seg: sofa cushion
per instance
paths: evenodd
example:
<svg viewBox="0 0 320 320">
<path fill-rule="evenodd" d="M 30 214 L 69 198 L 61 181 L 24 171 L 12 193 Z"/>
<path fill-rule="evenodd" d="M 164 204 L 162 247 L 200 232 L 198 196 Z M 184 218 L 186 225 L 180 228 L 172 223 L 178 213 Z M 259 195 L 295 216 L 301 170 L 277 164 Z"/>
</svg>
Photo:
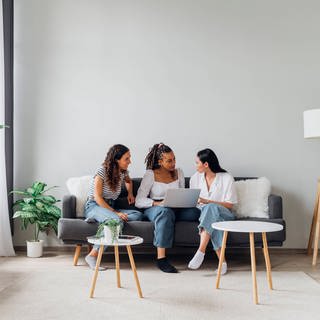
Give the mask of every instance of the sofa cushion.
<svg viewBox="0 0 320 320">
<path fill-rule="evenodd" d="M 271 190 L 271 184 L 269 180 L 264 177 L 260 177 L 262 178 L 237 181 L 235 183 L 237 193 L 238 197 L 238 203 L 234 207 L 236 215 L 240 218 L 245 217 L 268 218 L 268 210 L 269 212 L 268 203 L 268 198 L 270 194 Z"/>
<path fill-rule="evenodd" d="M 87 243 L 87 237 L 95 235 L 98 227 L 98 223 L 88 223 L 81 219 L 59 218 L 58 237 L 66 243 Z M 177 221 L 175 225 L 175 229 L 174 246 L 183 247 L 195 247 L 199 245 L 198 222 Z M 144 240 L 143 246 L 153 246 L 154 226 L 152 222 L 146 221 L 131 221 L 124 225 L 123 234 L 136 235 L 142 237 Z M 272 246 L 272 243 L 280 244 L 284 241 L 286 236 L 285 231 L 285 221 L 282 219 L 268 219 L 246 218 L 242 220 L 262 221 L 278 223 L 284 226 L 283 231 L 267 233 L 268 244 Z M 228 236 L 228 246 L 249 246 L 249 237 L 248 233 L 238 233 L 230 232 Z M 256 244 L 262 243 L 261 234 L 255 234 L 255 238 Z"/>
<path fill-rule="evenodd" d="M 92 176 L 83 176 L 81 177 L 73 177 L 68 179 L 66 183 L 69 193 L 75 196 L 76 198 L 76 217 L 84 217 L 84 207 L 87 200 L 88 193 L 91 179 L 92 179 Z"/>
<path fill-rule="evenodd" d="M 253 178 L 235 178 L 236 182 L 236 188 L 238 196 L 238 203 L 236 207 L 236 213 L 238 217 L 249 217 L 268 218 L 268 196 L 270 193 L 270 182 L 265 178 L 261 178 L 257 179 Z M 84 207 L 87 200 L 87 197 L 92 176 L 83 176 L 81 177 L 73 177 L 68 179 L 66 183 L 69 193 L 76 197 L 76 217 L 80 218 L 84 217 Z M 119 198 L 116 201 L 116 205 L 117 209 L 138 209 L 133 206 L 129 205 L 126 197 L 127 193 L 124 185 L 123 184 Z M 140 178 L 133 178 L 133 193 L 136 195 L 142 179 Z M 186 188 L 189 187 L 190 178 L 186 176 L 185 181 Z"/>
</svg>

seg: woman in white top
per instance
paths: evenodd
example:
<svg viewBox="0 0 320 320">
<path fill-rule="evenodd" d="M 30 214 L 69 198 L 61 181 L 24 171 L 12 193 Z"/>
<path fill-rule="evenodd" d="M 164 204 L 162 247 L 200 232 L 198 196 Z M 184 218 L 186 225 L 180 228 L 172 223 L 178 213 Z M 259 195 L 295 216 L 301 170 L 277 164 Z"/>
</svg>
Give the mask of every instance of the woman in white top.
<svg viewBox="0 0 320 320">
<path fill-rule="evenodd" d="M 175 156 L 171 148 L 162 143 L 154 145 L 147 156 L 145 161 L 147 170 L 141 182 L 136 198 L 135 204 L 137 208 L 144 208 L 144 216 L 149 220 L 154 222 L 154 244 L 157 248 L 157 267 L 164 272 L 177 273 L 176 267 L 172 266 L 166 257 L 165 249 L 172 247 L 173 241 L 175 220 L 182 220 L 195 221 L 199 219 L 200 212 L 197 208 L 175 209 L 162 206 L 163 200 L 165 196 L 167 189 L 172 188 L 185 188 L 185 181 L 183 171 L 175 168 Z"/>
<path fill-rule="evenodd" d="M 210 239 L 219 259 L 223 233 L 212 228 L 212 223 L 220 221 L 232 220 L 235 218 L 232 212 L 233 205 L 237 202 L 237 196 L 234 184 L 234 179 L 231 175 L 221 168 L 217 157 L 211 149 L 205 149 L 198 152 L 196 161 L 197 171 L 190 179 L 190 188 L 199 188 L 201 189 L 198 208 L 202 211 L 199 219 L 200 223 L 198 227 L 200 235 L 200 244 L 198 249 L 192 260 L 189 263 L 188 267 L 191 269 L 198 269 L 201 265 L 204 259 L 205 251 Z M 222 267 L 222 274 L 227 273 L 227 265 L 224 260 Z"/>
</svg>

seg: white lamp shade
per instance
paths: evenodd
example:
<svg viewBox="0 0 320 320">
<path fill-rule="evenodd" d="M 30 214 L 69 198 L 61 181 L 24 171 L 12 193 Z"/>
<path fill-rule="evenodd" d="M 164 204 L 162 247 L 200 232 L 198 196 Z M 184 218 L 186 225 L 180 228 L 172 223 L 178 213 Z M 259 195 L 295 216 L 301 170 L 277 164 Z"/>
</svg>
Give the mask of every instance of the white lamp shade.
<svg viewBox="0 0 320 320">
<path fill-rule="evenodd" d="M 320 109 L 311 109 L 313 110 L 308 110 L 304 111 L 303 115 L 304 119 L 304 138 L 315 138 L 320 137 Z"/>
</svg>

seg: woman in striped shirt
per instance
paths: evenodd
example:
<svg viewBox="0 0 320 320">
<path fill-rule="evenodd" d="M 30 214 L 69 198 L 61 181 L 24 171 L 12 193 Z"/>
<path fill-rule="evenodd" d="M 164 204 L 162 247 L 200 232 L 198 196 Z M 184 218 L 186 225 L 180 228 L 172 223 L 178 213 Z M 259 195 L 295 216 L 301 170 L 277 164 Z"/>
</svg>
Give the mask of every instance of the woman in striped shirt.
<svg viewBox="0 0 320 320">
<path fill-rule="evenodd" d="M 128 203 L 132 205 L 135 201 L 132 188 L 132 183 L 127 170 L 131 160 L 130 150 L 125 145 L 118 144 L 111 147 L 108 152 L 104 162 L 101 167 L 99 167 L 91 181 L 87 202 L 85 206 L 85 216 L 89 219 L 94 219 L 98 222 L 101 223 L 108 219 L 116 219 L 123 222 L 138 220 L 142 220 L 142 213 L 136 210 L 128 210 L 120 209 L 115 207 L 115 201 L 119 196 L 121 192 L 121 187 L 124 181 L 128 194 Z M 92 270 L 95 268 L 99 247 L 100 246 L 94 246 L 90 253 L 84 258 Z M 105 268 L 100 268 L 101 270 Z"/>
</svg>

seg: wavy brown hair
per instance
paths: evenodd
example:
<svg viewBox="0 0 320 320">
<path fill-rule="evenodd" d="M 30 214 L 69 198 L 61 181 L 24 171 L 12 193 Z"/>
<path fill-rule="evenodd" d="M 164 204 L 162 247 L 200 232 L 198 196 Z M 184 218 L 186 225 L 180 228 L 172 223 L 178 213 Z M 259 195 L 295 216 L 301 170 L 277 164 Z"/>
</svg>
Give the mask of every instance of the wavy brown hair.
<svg viewBox="0 0 320 320">
<path fill-rule="evenodd" d="M 106 182 L 111 189 L 112 191 L 116 191 L 120 181 L 120 173 L 119 166 L 117 160 L 120 160 L 124 154 L 128 152 L 129 150 L 127 147 L 121 144 L 116 144 L 111 147 L 108 151 L 105 159 L 102 165 L 104 166 L 106 174 Z"/>
</svg>

